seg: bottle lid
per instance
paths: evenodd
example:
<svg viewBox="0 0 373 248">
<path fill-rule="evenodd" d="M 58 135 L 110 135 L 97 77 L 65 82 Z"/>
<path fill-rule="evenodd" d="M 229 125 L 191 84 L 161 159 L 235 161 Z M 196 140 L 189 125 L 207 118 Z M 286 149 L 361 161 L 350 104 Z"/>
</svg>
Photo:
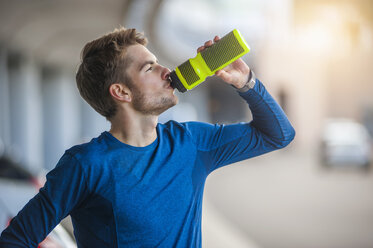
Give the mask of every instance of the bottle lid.
<svg viewBox="0 0 373 248">
<path fill-rule="evenodd" d="M 174 72 L 173 70 L 170 74 L 171 83 L 171 87 L 176 88 L 178 91 L 183 93 L 187 91 L 187 90 L 182 83 L 176 74 L 175 70 Z"/>
</svg>

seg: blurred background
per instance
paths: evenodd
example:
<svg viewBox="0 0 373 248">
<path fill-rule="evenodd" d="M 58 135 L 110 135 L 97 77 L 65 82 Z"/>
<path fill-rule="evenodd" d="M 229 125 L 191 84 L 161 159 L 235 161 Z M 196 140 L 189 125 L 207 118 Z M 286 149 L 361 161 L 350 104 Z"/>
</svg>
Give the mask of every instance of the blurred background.
<svg viewBox="0 0 373 248">
<path fill-rule="evenodd" d="M 373 121 L 373 0 L 157 0 L 0 0 L 0 231 L 4 229 L 9 221 L 36 192 L 43 183 L 45 173 L 53 168 L 64 151 L 73 145 L 87 141 L 110 128 L 109 123 L 81 99 L 75 84 L 75 73 L 79 64 L 80 51 L 86 43 L 120 26 L 137 28 L 149 38 L 149 49 L 157 56 L 160 63 L 172 69 L 197 53 L 195 49 L 216 35 L 223 36 L 235 28 L 239 29 L 250 46 L 252 51 L 243 57 L 269 91 L 282 106 L 297 132 L 294 142 L 283 150 L 225 167 L 211 174 L 206 183 L 203 211 L 203 247 L 294 248 L 373 248 L 373 173 L 371 169 Z M 232 88 L 213 77 L 196 88 L 179 96 L 180 103 L 160 116 L 160 122 L 194 120 L 215 123 L 231 123 L 251 120 L 251 115 L 245 103 Z M 54 242 L 61 247 L 75 247 L 67 234 L 72 230 L 67 218 L 44 243 L 44 248 Z"/>
</svg>

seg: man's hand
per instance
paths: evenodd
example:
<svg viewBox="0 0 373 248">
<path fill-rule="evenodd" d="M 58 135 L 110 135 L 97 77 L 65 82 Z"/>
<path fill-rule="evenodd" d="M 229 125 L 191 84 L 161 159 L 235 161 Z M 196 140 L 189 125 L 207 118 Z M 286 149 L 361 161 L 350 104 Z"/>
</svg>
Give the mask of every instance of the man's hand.
<svg viewBox="0 0 373 248">
<path fill-rule="evenodd" d="M 248 65 L 240 58 L 239 58 L 229 65 L 222 69 L 215 72 L 215 76 L 216 75 L 229 84 L 233 85 L 237 88 L 242 88 L 247 83 L 249 79 L 250 69 Z M 202 51 L 207 48 L 213 45 L 213 41 L 215 43 L 219 41 L 221 39 L 217 36 L 215 36 L 213 40 L 206 41 L 205 44 L 197 49 L 197 53 Z"/>
</svg>

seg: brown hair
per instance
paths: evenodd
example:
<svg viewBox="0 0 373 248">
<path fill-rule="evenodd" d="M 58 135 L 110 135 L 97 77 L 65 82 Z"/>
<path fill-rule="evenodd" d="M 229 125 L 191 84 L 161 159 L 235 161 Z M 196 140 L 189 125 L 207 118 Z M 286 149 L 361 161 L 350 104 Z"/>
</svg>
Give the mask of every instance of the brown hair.
<svg viewBox="0 0 373 248">
<path fill-rule="evenodd" d="M 117 107 L 109 92 L 109 87 L 114 83 L 122 83 L 131 88 L 131 78 L 124 72 L 130 62 L 128 57 L 125 56 L 126 48 L 131 45 L 139 44 L 143 45 L 147 45 L 147 40 L 143 34 L 136 31 L 136 29 L 126 29 L 122 27 L 86 44 L 83 49 L 81 55 L 81 63 L 77 72 L 76 77 L 77 86 L 81 95 L 97 112 L 106 117 L 108 120 L 116 114 Z"/>
</svg>

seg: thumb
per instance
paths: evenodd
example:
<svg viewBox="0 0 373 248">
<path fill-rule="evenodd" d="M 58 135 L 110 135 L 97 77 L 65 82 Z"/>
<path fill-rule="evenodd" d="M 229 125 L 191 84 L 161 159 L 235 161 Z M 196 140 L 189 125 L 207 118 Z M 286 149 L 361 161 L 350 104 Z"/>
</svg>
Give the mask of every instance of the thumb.
<svg viewBox="0 0 373 248">
<path fill-rule="evenodd" d="M 217 70 L 215 74 L 223 80 L 228 83 L 231 83 L 232 79 L 232 76 L 230 74 L 223 70 Z"/>
</svg>

